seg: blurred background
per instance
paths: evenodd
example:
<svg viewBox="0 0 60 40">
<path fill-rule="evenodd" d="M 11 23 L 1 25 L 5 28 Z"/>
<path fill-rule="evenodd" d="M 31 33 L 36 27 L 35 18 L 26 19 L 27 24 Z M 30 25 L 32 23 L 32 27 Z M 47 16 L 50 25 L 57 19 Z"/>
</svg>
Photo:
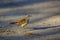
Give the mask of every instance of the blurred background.
<svg viewBox="0 0 60 40">
<path fill-rule="evenodd" d="M 9 34 L 0 32 L 0 40 L 60 40 L 60 0 L 0 0 L 0 31 L 3 30 L 4 30 L 8 29 L 17 32 L 15 33 L 10 32 Z M 20 20 L 26 16 L 27 15 L 31 15 L 31 17 L 29 19 L 29 23 L 25 26 L 25 30 L 30 31 L 33 33 L 37 34 L 36 35 L 26 36 L 24 36 L 24 33 L 19 30 L 22 30 L 21 27 L 17 26 L 19 25 L 13 25 L 9 23 L 15 21 Z"/>
</svg>

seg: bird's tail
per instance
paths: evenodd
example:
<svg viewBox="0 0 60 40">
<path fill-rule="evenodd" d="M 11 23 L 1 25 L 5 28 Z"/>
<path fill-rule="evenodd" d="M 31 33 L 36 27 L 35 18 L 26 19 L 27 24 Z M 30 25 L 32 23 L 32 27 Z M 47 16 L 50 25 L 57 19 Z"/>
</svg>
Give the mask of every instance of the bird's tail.
<svg viewBox="0 0 60 40">
<path fill-rule="evenodd" d="M 18 22 L 12 22 L 9 24 L 16 24 Z"/>
</svg>

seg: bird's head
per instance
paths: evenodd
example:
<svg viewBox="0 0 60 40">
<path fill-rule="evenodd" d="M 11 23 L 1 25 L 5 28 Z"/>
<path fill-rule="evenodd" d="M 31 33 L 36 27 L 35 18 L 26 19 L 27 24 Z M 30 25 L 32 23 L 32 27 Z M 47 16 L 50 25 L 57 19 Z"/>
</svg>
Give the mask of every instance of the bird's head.
<svg viewBox="0 0 60 40">
<path fill-rule="evenodd" d="M 33 17 L 31 15 L 27 15 L 24 17 L 29 17 L 27 18 Z"/>
</svg>

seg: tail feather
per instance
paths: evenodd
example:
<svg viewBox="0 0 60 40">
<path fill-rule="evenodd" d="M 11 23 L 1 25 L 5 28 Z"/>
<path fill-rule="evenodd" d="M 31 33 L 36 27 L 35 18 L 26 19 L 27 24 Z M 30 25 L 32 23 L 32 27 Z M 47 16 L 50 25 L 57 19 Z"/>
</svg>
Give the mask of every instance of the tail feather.
<svg viewBox="0 0 60 40">
<path fill-rule="evenodd" d="M 9 24 L 16 24 L 16 22 L 12 22 Z"/>
</svg>

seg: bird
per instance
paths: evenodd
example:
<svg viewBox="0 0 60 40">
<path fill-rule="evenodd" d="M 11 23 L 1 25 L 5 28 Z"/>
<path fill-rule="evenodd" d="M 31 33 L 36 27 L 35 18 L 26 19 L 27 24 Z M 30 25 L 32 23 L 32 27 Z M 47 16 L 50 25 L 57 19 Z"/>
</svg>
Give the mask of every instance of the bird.
<svg viewBox="0 0 60 40">
<path fill-rule="evenodd" d="M 32 16 L 28 15 L 26 16 L 22 19 L 15 22 L 11 22 L 10 24 L 16 24 L 22 27 L 23 29 L 23 30 L 20 31 L 23 31 L 24 35 L 27 36 L 33 35 L 33 33 L 32 32 L 28 32 L 26 29 L 25 31 L 24 28 L 29 22 L 29 17 L 30 17 Z"/>
<path fill-rule="evenodd" d="M 10 24 L 15 24 L 22 27 L 23 28 L 29 23 L 29 19 L 30 15 L 26 15 L 24 18 L 15 22 L 11 22 Z"/>
</svg>

